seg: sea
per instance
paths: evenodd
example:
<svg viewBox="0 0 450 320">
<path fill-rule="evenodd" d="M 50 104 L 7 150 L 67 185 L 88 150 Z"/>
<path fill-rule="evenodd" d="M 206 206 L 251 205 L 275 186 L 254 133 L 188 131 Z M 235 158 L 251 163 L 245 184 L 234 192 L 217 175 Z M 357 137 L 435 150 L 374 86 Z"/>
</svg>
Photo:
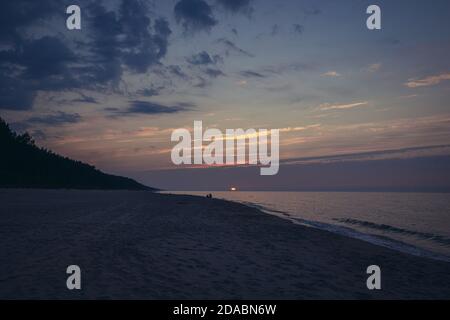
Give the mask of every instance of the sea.
<svg viewBox="0 0 450 320">
<path fill-rule="evenodd" d="M 411 254 L 441 260 L 450 261 L 450 193 L 409 193 L 387 192 L 252 192 L 230 191 L 228 192 L 212 192 L 213 197 L 238 202 L 258 208 L 265 212 L 288 220 L 294 223 L 343 235 Z M 209 192 L 177 191 L 165 191 L 165 193 L 205 196 Z"/>
</svg>

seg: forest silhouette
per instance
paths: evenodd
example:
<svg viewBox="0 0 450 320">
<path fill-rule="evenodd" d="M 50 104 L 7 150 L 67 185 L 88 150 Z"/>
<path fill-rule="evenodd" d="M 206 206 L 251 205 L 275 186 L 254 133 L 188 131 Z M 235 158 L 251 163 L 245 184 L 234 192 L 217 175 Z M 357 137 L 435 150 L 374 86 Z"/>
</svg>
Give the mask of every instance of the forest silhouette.
<svg viewBox="0 0 450 320">
<path fill-rule="evenodd" d="M 151 190 L 155 189 L 145 186 L 129 178 L 107 174 L 102 172 L 91 165 L 65 157 L 59 155 L 47 149 L 36 146 L 32 136 L 28 133 L 18 134 L 11 130 L 8 124 L 0 117 L 0 187 L 7 188 L 19 188 L 78 189 Z"/>
</svg>

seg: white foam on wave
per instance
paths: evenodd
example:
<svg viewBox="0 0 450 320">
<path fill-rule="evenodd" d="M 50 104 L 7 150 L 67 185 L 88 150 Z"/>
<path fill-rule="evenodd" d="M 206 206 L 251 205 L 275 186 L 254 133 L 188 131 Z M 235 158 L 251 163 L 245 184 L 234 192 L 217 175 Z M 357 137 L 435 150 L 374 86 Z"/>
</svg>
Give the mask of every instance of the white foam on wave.
<svg viewBox="0 0 450 320">
<path fill-rule="evenodd" d="M 428 250 L 421 248 L 390 238 L 383 236 L 364 233 L 348 227 L 310 220 L 300 218 L 283 211 L 276 210 L 250 202 L 244 201 L 236 201 L 255 208 L 263 212 L 283 218 L 297 224 L 330 232 L 352 238 L 368 242 L 372 244 L 392 249 L 404 253 L 410 254 L 416 256 L 449 262 L 450 262 L 450 257 L 432 252 Z"/>
</svg>

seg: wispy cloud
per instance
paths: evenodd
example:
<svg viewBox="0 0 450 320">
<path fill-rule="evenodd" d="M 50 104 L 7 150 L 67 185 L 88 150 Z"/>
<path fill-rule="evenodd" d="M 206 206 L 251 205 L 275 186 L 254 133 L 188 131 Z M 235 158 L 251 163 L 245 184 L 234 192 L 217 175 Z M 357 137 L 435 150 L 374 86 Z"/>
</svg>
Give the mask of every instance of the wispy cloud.
<svg viewBox="0 0 450 320">
<path fill-rule="evenodd" d="M 450 73 L 445 73 L 447 74 L 442 74 L 438 75 L 430 76 L 420 79 L 409 79 L 405 84 L 407 87 L 412 88 L 437 85 L 443 81 L 450 80 Z"/>
<path fill-rule="evenodd" d="M 244 70 L 246 71 L 242 71 L 239 73 L 242 77 L 251 78 L 264 78 L 266 77 L 262 74 L 261 73 L 249 70 Z"/>
<path fill-rule="evenodd" d="M 134 100 L 129 102 L 129 106 L 125 109 L 111 108 L 110 106 L 104 110 L 111 113 L 112 117 L 132 115 L 141 114 L 153 115 L 158 114 L 169 114 L 192 110 L 196 106 L 189 103 L 180 103 L 176 105 L 167 106 L 159 103 L 152 102 L 146 101 Z"/>
<path fill-rule="evenodd" d="M 99 103 L 94 97 L 88 96 L 82 93 L 80 93 L 80 95 L 81 97 L 73 99 L 72 98 L 72 102 L 83 103 L 97 104 Z"/>
<path fill-rule="evenodd" d="M 397 149 L 415 146 L 440 145 L 448 144 L 450 133 L 449 127 L 450 119 L 450 114 L 442 114 L 433 116 L 396 119 L 392 120 L 360 123 L 336 124 L 323 124 L 319 127 L 305 134 L 298 134 L 283 138 L 282 145 L 291 145 L 285 153 L 284 158 L 288 153 L 290 157 L 319 156 L 329 154 L 340 154 L 390 149 Z M 354 132 L 358 132 L 357 136 Z"/>
<path fill-rule="evenodd" d="M 417 94 L 413 94 L 409 95 L 405 95 L 398 97 L 404 99 L 414 98 L 420 96 Z"/>
<path fill-rule="evenodd" d="M 311 129 L 316 129 L 320 128 L 321 125 L 319 124 L 314 124 L 312 125 L 296 127 L 291 127 L 279 128 L 280 132 L 294 132 L 305 131 Z"/>
<path fill-rule="evenodd" d="M 232 52 L 240 54 L 251 58 L 255 57 L 255 55 L 239 47 L 233 42 L 225 38 L 219 38 L 216 42 L 225 46 L 226 50 L 226 55 L 229 55 L 231 51 Z"/>
<path fill-rule="evenodd" d="M 349 109 L 362 106 L 368 105 L 369 102 L 367 101 L 362 101 L 364 102 L 359 102 L 348 104 L 331 104 L 327 103 L 320 105 L 319 109 L 323 111 L 334 110 L 338 110 Z"/>
<path fill-rule="evenodd" d="M 223 60 L 223 58 L 219 55 L 211 55 L 205 51 L 202 51 L 198 53 L 190 56 L 186 58 L 186 60 L 189 64 L 196 65 L 214 65 Z"/>
<path fill-rule="evenodd" d="M 212 7 L 206 2 L 202 0 L 181 0 L 176 3 L 174 8 L 174 12 L 175 18 L 178 24 L 181 24 L 184 29 L 185 33 L 192 33 L 203 30 L 208 31 L 218 23 L 218 22 L 213 15 Z"/>
<path fill-rule="evenodd" d="M 375 63 L 373 64 L 372 64 L 367 67 L 367 71 L 373 73 L 379 71 L 381 69 L 382 65 L 381 63 Z"/>
<path fill-rule="evenodd" d="M 304 26 L 299 24 L 294 24 L 293 27 L 294 33 L 299 34 L 299 35 L 303 34 L 304 30 Z"/>
<path fill-rule="evenodd" d="M 56 126 L 68 124 L 73 124 L 81 121 L 82 117 L 77 113 L 71 114 L 60 111 L 58 111 L 57 113 L 44 115 L 31 117 L 26 122 L 28 123 L 46 125 Z"/>
<path fill-rule="evenodd" d="M 335 71 L 329 71 L 327 72 L 322 74 L 322 76 L 333 77 L 339 77 L 342 75 Z"/>
<path fill-rule="evenodd" d="M 262 132 L 258 130 L 251 130 L 247 131 L 244 131 L 244 134 L 236 135 L 225 135 L 221 137 L 218 137 L 214 140 L 219 141 L 224 141 L 238 139 L 243 139 L 258 138 L 261 136 L 270 136 L 271 134 L 269 129 L 267 132 Z M 321 125 L 322 124 L 313 124 L 311 125 L 294 127 L 290 127 L 278 128 L 279 132 L 283 133 L 296 132 L 300 132 L 308 130 L 316 129 L 320 129 Z M 190 132 L 194 129 L 190 128 Z"/>
<path fill-rule="evenodd" d="M 440 156 L 450 154 L 450 145 L 431 145 L 425 146 L 403 148 L 399 148 L 361 152 L 339 154 L 335 155 L 329 155 L 313 157 L 303 157 L 286 159 L 282 160 L 283 164 L 325 163 L 352 161 L 384 160 L 387 159 L 406 159 L 410 158 Z"/>
</svg>

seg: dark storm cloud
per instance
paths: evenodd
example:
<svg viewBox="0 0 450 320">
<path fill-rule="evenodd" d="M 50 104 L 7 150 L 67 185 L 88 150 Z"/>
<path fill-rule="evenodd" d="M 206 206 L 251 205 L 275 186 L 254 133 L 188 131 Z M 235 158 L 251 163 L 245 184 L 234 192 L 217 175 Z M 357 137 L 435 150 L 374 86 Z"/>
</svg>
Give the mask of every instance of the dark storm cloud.
<svg viewBox="0 0 450 320">
<path fill-rule="evenodd" d="M 46 36 L 39 38 L 29 38 L 26 31 L 30 31 L 29 35 L 34 33 L 29 28 L 34 23 L 57 16 L 62 16 L 64 12 L 60 10 L 60 5 L 55 4 L 55 1 L 42 1 L 9 1 L 3 4 L 0 13 L 0 44 L 7 48 L 0 51 L 0 94 L 0 109 L 23 110 L 31 109 L 37 90 L 58 90 L 74 84 L 66 64 L 76 61 L 75 56 L 67 46 L 57 37 Z"/>
<path fill-rule="evenodd" d="M 23 74 L 23 78 L 42 79 L 50 76 L 63 74 L 67 72 L 67 64 L 76 60 L 73 52 L 59 39 L 55 37 L 46 36 L 39 39 L 30 41 L 24 40 L 16 47 L 12 50 L 2 51 L 0 54 L 0 60 L 4 63 L 10 63 L 15 65 L 19 65 L 25 68 Z"/>
<path fill-rule="evenodd" d="M 194 33 L 195 32 L 204 30 L 208 31 L 217 24 L 217 20 L 215 19 L 213 15 L 211 6 L 206 2 L 202 0 L 181 0 L 174 6 L 174 13 L 177 23 L 181 24 L 185 32 L 190 33 L 190 32 Z"/>
<path fill-rule="evenodd" d="M 92 4 L 89 8 L 92 34 L 92 43 L 93 51 L 97 54 L 96 59 L 97 64 L 100 63 L 100 68 L 92 68 L 94 78 L 105 81 L 114 80 L 115 76 L 120 76 L 122 66 L 128 67 L 132 71 L 139 73 L 144 73 L 153 65 L 159 62 L 160 59 L 166 55 L 168 46 L 168 39 L 171 33 L 168 22 L 162 18 L 157 18 L 153 23 L 148 16 L 149 10 L 145 2 L 134 0 L 123 0 L 117 13 L 114 11 L 110 11 L 97 3 Z M 110 70 L 110 72 L 105 74 L 103 70 Z"/>
<path fill-rule="evenodd" d="M 192 110 L 196 106 L 189 103 L 182 103 L 174 105 L 169 106 L 158 103 L 138 100 L 134 100 L 129 102 L 129 106 L 125 109 L 111 108 L 107 108 L 104 110 L 111 112 L 113 117 L 140 114 L 154 115 L 159 114 L 169 114 Z"/>
<path fill-rule="evenodd" d="M 240 48 L 233 42 L 225 38 L 219 38 L 216 42 L 225 46 L 227 56 L 230 52 L 234 52 L 248 57 L 255 57 L 253 54 L 245 50 Z"/>
<path fill-rule="evenodd" d="M 59 13 L 62 17 L 64 11 L 58 10 L 62 6 L 53 0 L 42 0 L 38 1 L 32 0 L 22 0 L 20 1 L 2 1 L 0 13 L 0 43 L 3 44 L 9 43 L 10 44 L 18 43 L 22 41 L 22 37 L 19 31 L 19 28 L 25 27 L 32 23 L 48 18 Z"/>
<path fill-rule="evenodd" d="M 0 12 L 0 44 L 7 48 L 0 51 L 0 109 L 25 110 L 32 108 L 34 98 L 38 91 L 58 91 L 80 89 L 114 89 L 122 79 L 123 70 L 128 70 L 133 73 L 146 73 L 153 65 L 158 65 L 167 52 L 171 32 L 168 22 L 162 18 L 150 19 L 150 11 L 146 2 L 138 0 L 122 0 L 117 10 L 108 9 L 99 2 L 84 0 L 79 1 L 83 9 L 85 38 L 69 42 L 76 45 L 76 49 L 70 49 L 67 38 L 61 35 L 53 36 L 41 36 L 37 24 L 44 20 L 49 21 L 56 17 L 65 17 L 64 4 L 55 5 L 55 1 L 28 1 L 24 0 L 4 3 Z"/>
<path fill-rule="evenodd" d="M 32 117 L 27 120 L 26 119 L 26 123 L 33 124 L 39 124 L 55 126 L 71 123 L 76 123 L 81 121 L 82 117 L 78 114 L 77 113 L 71 114 L 59 111 L 53 114 Z"/>
<path fill-rule="evenodd" d="M 61 40 L 55 37 L 46 36 L 39 39 L 29 39 L 17 38 L 14 45 L 10 45 L 10 49 L 0 51 L 0 72 L 3 74 L 0 77 L 0 109 L 23 110 L 31 109 L 37 90 L 60 90 L 74 85 L 74 80 L 70 74 L 68 64 L 76 61 L 75 55 L 71 51 Z"/>
<path fill-rule="evenodd" d="M 217 3 L 224 8 L 234 13 L 241 12 L 246 13 L 250 13 L 252 10 L 251 4 L 252 0 L 217 0 Z"/>
</svg>

